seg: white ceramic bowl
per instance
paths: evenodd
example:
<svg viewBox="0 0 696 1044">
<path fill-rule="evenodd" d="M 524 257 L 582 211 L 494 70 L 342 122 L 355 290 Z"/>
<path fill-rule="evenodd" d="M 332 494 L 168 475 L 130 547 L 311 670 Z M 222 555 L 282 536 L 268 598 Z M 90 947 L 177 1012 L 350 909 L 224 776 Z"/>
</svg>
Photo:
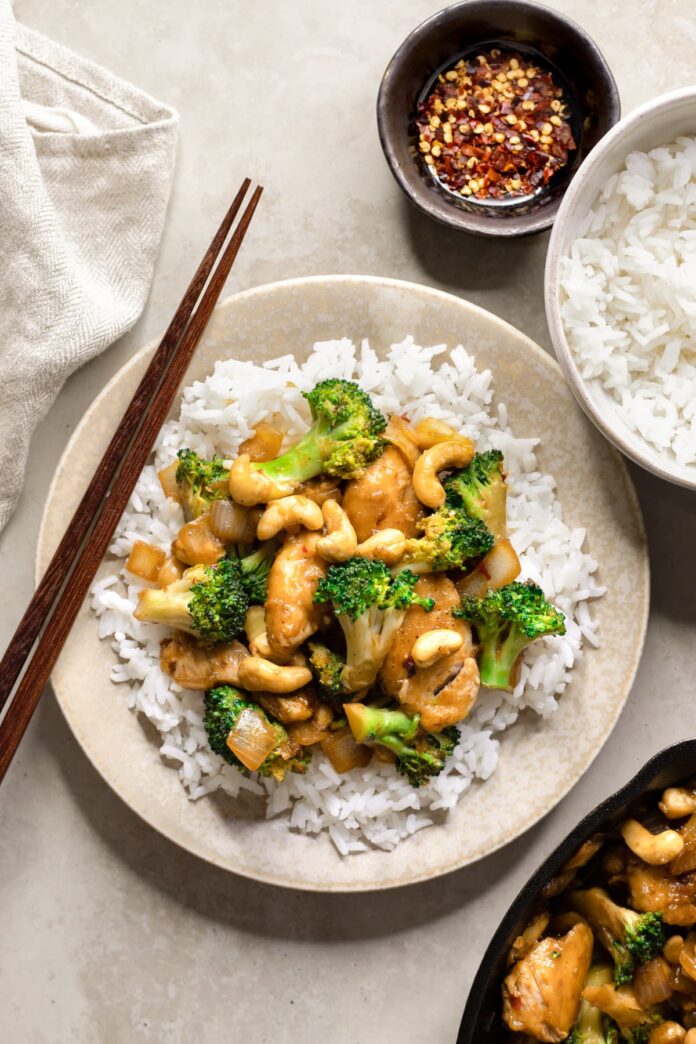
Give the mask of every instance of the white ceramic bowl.
<svg viewBox="0 0 696 1044">
<path fill-rule="evenodd" d="M 608 178 L 623 167 L 628 153 L 647 150 L 671 143 L 679 136 L 696 134 L 696 86 L 689 86 L 663 95 L 643 105 L 624 118 L 606 134 L 583 162 L 566 193 L 556 219 L 550 241 L 545 270 L 545 298 L 547 319 L 557 358 L 580 405 L 601 432 L 620 450 L 638 464 L 662 478 L 691 489 L 696 489 L 696 466 L 680 466 L 671 458 L 653 448 L 637 434 L 631 431 L 618 415 L 615 402 L 596 380 L 589 381 L 582 377 L 567 341 L 561 320 L 559 296 L 559 263 L 577 237 L 587 214 Z"/>
</svg>

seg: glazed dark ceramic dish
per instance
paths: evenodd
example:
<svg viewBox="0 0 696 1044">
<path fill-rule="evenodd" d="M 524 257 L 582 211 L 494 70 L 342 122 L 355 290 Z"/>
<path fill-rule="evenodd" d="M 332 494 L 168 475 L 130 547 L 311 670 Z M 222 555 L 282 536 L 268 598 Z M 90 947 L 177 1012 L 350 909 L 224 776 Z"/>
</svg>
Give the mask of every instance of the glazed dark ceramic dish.
<svg viewBox="0 0 696 1044">
<path fill-rule="evenodd" d="M 597 46 L 577 24 L 557 12 L 527 0 L 467 0 L 436 13 L 414 30 L 395 53 L 384 74 L 377 101 L 377 117 L 381 144 L 394 177 L 409 199 L 428 215 L 452 227 L 479 235 L 511 237 L 538 232 L 551 227 L 564 191 L 583 158 L 620 117 L 620 104 L 615 81 Z M 538 58 L 553 70 L 568 92 L 578 144 L 567 165 L 540 194 L 524 202 L 490 206 L 455 196 L 429 176 L 415 151 L 416 134 L 413 119 L 417 103 L 433 74 L 477 47 L 494 44 L 515 47 Z"/>
<path fill-rule="evenodd" d="M 652 758 L 633 779 L 584 818 L 532 876 L 512 904 L 491 942 L 474 979 L 459 1030 L 457 1044 L 502 1044 L 510 1037 L 501 1020 L 501 984 L 506 972 L 506 958 L 512 943 L 529 921 L 542 888 L 577 850 L 582 843 L 598 832 L 612 827 L 625 817 L 633 805 L 651 791 L 657 791 L 676 784 L 693 773 L 696 765 L 696 740 L 690 740 L 667 748 Z"/>
</svg>

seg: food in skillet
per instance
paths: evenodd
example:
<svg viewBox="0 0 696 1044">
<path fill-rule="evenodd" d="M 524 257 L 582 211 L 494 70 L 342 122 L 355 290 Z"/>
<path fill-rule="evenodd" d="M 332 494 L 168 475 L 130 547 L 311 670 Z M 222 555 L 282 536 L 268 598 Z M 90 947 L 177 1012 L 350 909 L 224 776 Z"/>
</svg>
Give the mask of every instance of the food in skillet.
<svg viewBox="0 0 696 1044">
<path fill-rule="evenodd" d="M 645 801 L 609 836 L 600 835 L 587 842 L 546 888 L 536 915 L 512 945 L 509 957 L 510 968 L 502 987 L 503 1021 L 512 1032 L 510 1043 L 531 1044 L 535 1041 L 584 1044 L 696 1044 L 696 779 L 665 791 L 657 808 L 654 798 Z"/>
<path fill-rule="evenodd" d="M 325 756 L 338 774 L 366 765 L 375 752 L 417 787 L 440 772 L 459 739 L 455 727 L 474 707 L 480 684 L 512 692 L 526 645 L 544 636 L 565 633 L 565 619 L 532 581 L 519 582 L 520 563 L 507 537 L 504 459 L 500 451 L 477 452 L 472 441 L 433 417 L 412 426 L 397 416 L 387 420 L 355 382 L 327 378 L 306 394 L 313 422 L 304 436 L 279 453 L 286 434 L 267 424 L 259 427 L 233 460 L 203 459 L 186 447 L 160 476 L 166 493 L 181 503 L 186 519 L 163 562 L 161 550 L 138 542 L 129 559 L 128 571 L 158 585 L 140 591 L 136 619 L 173 628 L 175 635 L 162 641 L 160 668 L 181 684 L 206 691 L 204 722 L 211 750 L 242 770 L 283 779 L 288 772 L 304 773 L 312 756 Z"/>
<path fill-rule="evenodd" d="M 375 846 L 390 849 L 419 830 L 440 822 L 477 780 L 486 780 L 496 769 L 502 735 L 525 709 L 544 718 L 553 713 L 580 656 L 599 641 L 589 601 L 604 593 L 595 577 L 597 564 L 585 549 L 585 530 L 568 526 L 552 478 L 539 467 L 533 438 L 517 438 L 509 428 L 504 403 L 493 397 L 492 378 L 463 348 L 419 347 L 410 337 L 388 349 L 381 361 L 365 341 L 358 349 L 347 340 L 318 343 L 300 364 L 290 355 L 259 365 L 227 358 L 183 392 L 179 415 L 165 424 L 153 460 L 145 468 L 112 545 L 111 556 L 92 593 L 101 638 L 110 638 L 119 659 L 112 665 L 111 679 L 128 687 L 128 703 L 159 736 L 159 751 L 193 801 L 213 793 L 258 795 L 265 803 L 266 816 L 280 818 L 289 829 L 312 834 L 325 831 L 342 856 Z M 269 503 L 242 504 L 230 497 L 230 470 L 236 459 L 249 454 L 248 471 L 269 479 L 271 463 L 282 457 L 282 467 L 316 467 L 316 452 L 300 463 L 297 446 L 315 426 L 306 397 L 318 383 L 335 374 L 368 390 L 373 409 L 388 420 L 380 453 L 355 478 L 318 474 Z M 374 615 L 382 617 L 384 638 L 398 609 L 338 617 L 334 603 L 341 593 L 332 580 L 331 598 L 315 602 L 310 573 L 319 581 L 354 556 L 365 566 L 367 551 L 393 573 L 408 569 L 417 579 L 412 593 L 436 603 L 430 611 L 412 604 L 395 632 L 367 702 L 341 690 L 349 630 L 357 637 Z M 514 691 L 475 685 L 481 661 L 476 624 L 452 611 L 510 581 L 520 569 L 516 582 L 531 578 L 563 614 L 565 632 L 526 645 L 510 677 Z M 321 731 L 322 741 L 296 755 L 306 771 L 282 771 L 293 758 L 274 760 L 252 771 L 213 752 L 204 724 L 204 692 L 219 685 L 232 685 L 276 723 L 308 742 Z M 467 473 L 468 484 L 445 492 L 445 505 L 433 509 L 416 496 L 413 474 L 418 458 L 453 436 L 467 436 L 476 451 L 476 467 L 454 462 L 437 474 Z M 252 690 L 239 679 L 239 666 L 253 647 L 262 659 L 302 655 L 304 663 L 275 663 L 295 683 L 298 670 L 312 672 L 312 684 L 286 693 Z M 235 588 L 253 583 L 258 588 L 237 638 L 215 641 L 212 629 L 237 613 L 239 603 L 227 602 L 219 618 L 207 613 L 221 570 Z M 184 581 L 170 606 L 185 610 L 182 628 L 139 621 L 134 615 L 146 587 L 154 603 L 176 581 Z M 414 745 L 409 735 L 417 715 L 419 758 L 431 770 L 433 756 L 442 767 L 413 788 L 408 773 L 395 769 L 396 745 Z M 364 743 L 366 722 L 349 721 L 341 709 L 345 702 L 408 716 L 411 724 L 383 715 L 396 728 Z M 258 529 L 262 515 L 288 497 L 312 499 L 292 529 Z M 420 666 L 406 677 L 403 666 L 423 631 L 440 632 L 419 645 Z M 506 620 L 496 670 L 506 671 L 513 653 Z M 337 758 L 360 760 L 357 768 L 343 773 L 335 770 L 325 748 Z M 457 554 L 468 556 L 465 570 L 456 569 Z M 417 441 L 425 427 L 431 434 L 421 449 Z M 205 627 L 213 641 L 189 631 Z M 328 561 L 320 549 L 346 561 Z"/>
</svg>

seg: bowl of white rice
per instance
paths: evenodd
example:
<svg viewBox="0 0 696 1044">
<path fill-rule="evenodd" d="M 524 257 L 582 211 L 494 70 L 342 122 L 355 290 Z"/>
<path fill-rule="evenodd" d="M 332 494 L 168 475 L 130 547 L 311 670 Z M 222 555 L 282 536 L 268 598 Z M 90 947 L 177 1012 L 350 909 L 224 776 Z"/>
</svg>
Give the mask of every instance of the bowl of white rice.
<svg viewBox="0 0 696 1044">
<path fill-rule="evenodd" d="M 615 126 L 586 158 L 564 198 L 551 237 L 546 267 L 546 311 L 556 355 L 582 408 L 604 435 L 629 458 L 665 480 L 696 490 L 696 85 L 663 95 L 641 106 Z"/>
</svg>

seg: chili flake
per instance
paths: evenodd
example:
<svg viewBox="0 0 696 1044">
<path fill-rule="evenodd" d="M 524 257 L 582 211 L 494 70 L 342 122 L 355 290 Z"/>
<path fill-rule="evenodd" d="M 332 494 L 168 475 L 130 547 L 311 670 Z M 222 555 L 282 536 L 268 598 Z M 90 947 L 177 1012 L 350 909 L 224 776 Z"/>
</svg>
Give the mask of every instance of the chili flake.
<svg viewBox="0 0 696 1044">
<path fill-rule="evenodd" d="M 450 190 L 479 200 L 530 196 L 542 189 L 556 172 L 566 165 L 569 154 L 576 146 L 568 119 L 568 110 L 563 90 L 556 82 L 550 70 L 516 52 L 509 52 L 494 48 L 479 55 L 461 59 L 451 68 L 438 75 L 437 82 L 425 101 L 419 104 L 416 119 L 419 152 L 433 175 Z"/>
</svg>

